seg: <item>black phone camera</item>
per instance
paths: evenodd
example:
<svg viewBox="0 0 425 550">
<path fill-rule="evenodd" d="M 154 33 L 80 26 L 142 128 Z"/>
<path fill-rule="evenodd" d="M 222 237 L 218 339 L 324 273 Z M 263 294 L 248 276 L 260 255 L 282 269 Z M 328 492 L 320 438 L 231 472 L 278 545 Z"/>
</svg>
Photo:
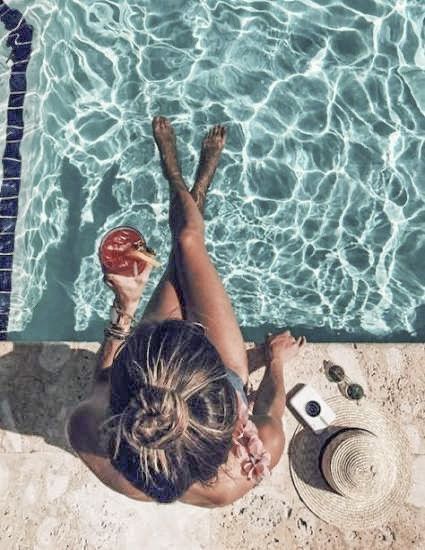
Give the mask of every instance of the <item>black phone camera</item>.
<svg viewBox="0 0 425 550">
<path fill-rule="evenodd" d="M 305 410 L 308 415 L 312 417 L 315 417 L 319 415 L 321 411 L 321 409 L 320 405 L 317 401 L 311 400 L 312 401 L 308 401 L 305 407 Z"/>
</svg>

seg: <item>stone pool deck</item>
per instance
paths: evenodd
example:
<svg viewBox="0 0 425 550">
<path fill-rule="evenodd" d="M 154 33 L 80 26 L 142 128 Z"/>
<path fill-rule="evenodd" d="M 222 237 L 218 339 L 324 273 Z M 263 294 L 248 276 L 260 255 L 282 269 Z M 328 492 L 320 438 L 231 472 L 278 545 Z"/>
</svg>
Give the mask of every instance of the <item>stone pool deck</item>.
<svg viewBox="0 0 425 550">
<path fill-rule="evenodd" d="M 89 550 L 232 549 L 368 549 L 395 548 L 400 550 L 425 548 L 425 344 L 307 344 L 304 351 L 286 367 L 286 391 L 290 390 L 298 383 L 310 383 L 327 398 L 339 391 L 328 382 L 320 369 L 326 358 L 342 365 L 350 378 L 364 385 L 367 396 L 381 406 L 383 411 L 402 424 L 409 439 L 413 458 L 412 485 L 405 503 L 392 518 L 378 529 L 356 531 L 326 524 L 311 513 L 299 499 L 293 487 L 288 468 L 287 447 L 297 422 L 287 408 L 284 419 L 287 441 L 284 455 L 271 477 L 231 506 L 215 509 L 204 509 L 183 504 L 161 505 L 132 501 L 105 487 L 75 455 L 64 434 L 64 422 L 70 410 L 87 395 L 99 343 L 22 343 L 4 342 L 0 344 L 0 519 L 0 550 L 60 549 Z M 264 371 L 251 344 L 246 344 L 254 369 L 250 378 L 256 389 Z"/>
</svg>

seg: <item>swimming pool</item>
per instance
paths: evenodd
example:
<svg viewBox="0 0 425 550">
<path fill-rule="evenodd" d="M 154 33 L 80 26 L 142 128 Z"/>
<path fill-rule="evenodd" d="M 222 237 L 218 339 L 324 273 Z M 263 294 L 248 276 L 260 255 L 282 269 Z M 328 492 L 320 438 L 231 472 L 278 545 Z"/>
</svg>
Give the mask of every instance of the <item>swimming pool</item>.
<svg viewBox="0 0 425 550">
<path fill-rule="evenodd" d="M 14 259 L 11 281 L 2 273 L 2 338 L 18 341 L 101 340 L 113 293 L 103 284 L 96 251 L 103 233 L 117 225 L 133 225 L 140 230 L 165 264 L 169 249 L 168 194 L 151 131 L 151 118 L 159 113 L 170 118 L 175 129 L 184 179 L 192 186 L 202 137 L 214 123 L 227 125 L 228 139 L 206 205 L 207 247 L 231 298 L 246 339 L 260 338 L 265 331 L 285 327 L 314 341 L 423 341 L 425 333 L 425 165 L 424 161 L 425 109 L 425 59 L 422 29 L 425 11 L 419 0 L 320 0 L 228 2 L 107 0 L 84 3 L 78 0 L 39 0 L 28 2 L 10 0 L 6 6 L 19 10 L 33 30 L 31 57 L 27 68 L 18 211 L 15 221 L 14 250 L 2 247 L 2 255 Z M 12 78 L 6 43 L 9 33 L 0 22 L 1 93 L 0 146 L 5 147 L 8 81 Z M 162 272 L 153 272 L 140 307 L 141 313 Z M 7 188 L 4 174 L 0 196 L 4 207 Z M 10 238 L 2 224 L 3 242 Z"/>
</svg>

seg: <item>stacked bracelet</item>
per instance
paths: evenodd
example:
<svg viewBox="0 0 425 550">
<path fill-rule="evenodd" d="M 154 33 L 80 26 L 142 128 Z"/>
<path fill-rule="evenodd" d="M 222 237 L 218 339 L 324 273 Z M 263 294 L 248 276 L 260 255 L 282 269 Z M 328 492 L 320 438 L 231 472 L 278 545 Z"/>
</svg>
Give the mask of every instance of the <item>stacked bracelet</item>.
<svg viewBox="0 0 425 550">
<path fill-rule="evenodd" d="M 110 311 L 111 321 L 108 326 L 104 330 L 105 336 L 110 336 L 114 338 L 122 340 L 126 340 L 131 333 L 135 320 L 133 316 L 129 314 L 122 310 L 115 299 Z M 125 317 L 130 318 L 130 328 L 127 330 L 122 328 L 119 324 L 120 320 Z"/>
<path fill-rule="evenodd" d="M 114 338 L 122 340 L 126 340 L 131 333 L 131 330 L 127 331 L 125 331 L 116 326 L 111 323 L 104 329 L 104 332 L 105 336 L 110 336 Z"/>
</svg>

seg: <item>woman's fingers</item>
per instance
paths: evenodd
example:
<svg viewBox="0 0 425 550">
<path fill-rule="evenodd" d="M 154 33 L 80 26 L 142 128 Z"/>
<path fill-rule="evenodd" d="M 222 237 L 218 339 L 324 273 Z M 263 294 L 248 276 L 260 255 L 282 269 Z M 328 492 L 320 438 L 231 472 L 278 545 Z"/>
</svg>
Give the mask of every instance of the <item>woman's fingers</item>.
<svg viewBox="0 0 425 550">
<path fill-rule="evenodd" d="M 306 337 L 304 336 L 300 336 L 297 338 L 293 337 L 288 329 L 287 331 L 284 332 L 277 335 L 276 334 L 277 337 L 282 336 L 288 335 L 289 337 L 290 342 L 294 344 L 296 343 L 299 347 L 302 347 L 307 341 Z M 273 338 L 273 334 L 271 333 L 267 333 L 267 336 L 266 341 L 268 342 Z"/>
</svg>

